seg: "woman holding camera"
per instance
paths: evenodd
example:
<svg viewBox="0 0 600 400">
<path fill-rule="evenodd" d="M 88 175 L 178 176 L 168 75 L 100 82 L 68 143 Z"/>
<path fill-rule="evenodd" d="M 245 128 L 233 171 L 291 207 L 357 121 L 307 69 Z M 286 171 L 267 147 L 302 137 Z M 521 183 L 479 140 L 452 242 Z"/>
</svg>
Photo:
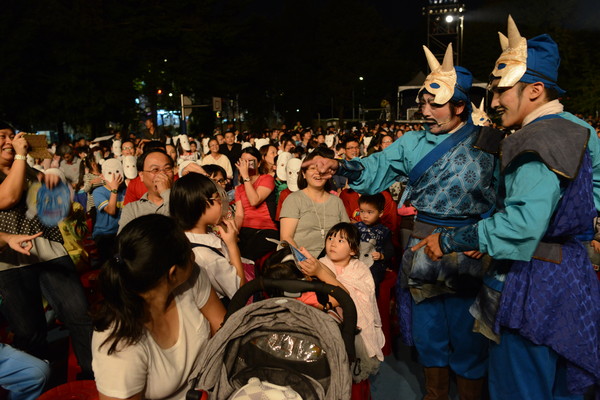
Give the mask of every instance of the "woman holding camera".
<svg viewBox="0 0 600 400">
<path fill-rule="evenodd" d="M 255 261 L 276 248 L 275 244 L 266 240 L 267 238 L 279 239 L 279 234 L 268 204 L 271 200 L 275 207 L 274 194 L 274 177 L 269 174 L 260 174 L 260 165 L 263 157 L 255 147 L 248 147 L 242 151 L 241 157 L 236 165 L 239 171 L 240 185 L 236 187 L 235 192 L 236 209 L 235 222 L 239 229 L 240 249 L 242 256 Z"/>
</svg>

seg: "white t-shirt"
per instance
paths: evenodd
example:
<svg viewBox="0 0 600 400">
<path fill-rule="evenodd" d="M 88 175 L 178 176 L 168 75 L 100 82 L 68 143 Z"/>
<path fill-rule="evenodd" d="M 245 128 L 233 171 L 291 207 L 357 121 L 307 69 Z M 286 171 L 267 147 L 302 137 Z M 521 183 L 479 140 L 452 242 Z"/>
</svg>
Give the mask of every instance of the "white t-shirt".
<svg viewBox="0 0 600 400">
<path fill-rule="evenodd" d="M 109 330 L 102 332 L 94 331 L 92 339 L 93 367 L 98 391 L 105 395 L 117 398 L 127 398 L 144 390 L 144 399 L 158 399 L 183 400 L 187 391 L 190 387 L 189 381 L 199 373 L 198 357 L 210 337 L 210 326 L 208 321 L 199 310 L 207 303 L 210 293 L 210 282 L 206 273 L 202 268 L 198 268 L 200 274 L 193 274 L 189 281 L 180 286 L 175 293 L 175 300 L 179 317 L 179 336 L 176 344 L 168 349 L 161 348 L 154 340 L 149 332 L 136 344 L 122 348 L 109 356 L 107 352 L 111 344 L 98 348 L 108 336 Z"/>
<path fill-rule="evenodd" d="M 240 286 L 240 279 L 235 268 L 230 262 L 229 254 L 225 244 L 215 233 L 201 234 L 186 232 L 186 235 L 192 244 L 203 244 L 216 249 L 226 257 L 222 257 L 212 250 L 208 248 L 199 246 L 193 248 L 196 263 L 206 270 L 211 283 L 216 292 L 220 298 L 227 297 L 231 299 Z"/>
<path fill-rule="evenodd" d="M 211 154 L 207 154 L 209 155 L 204 156 L 201 161 L 201 165 L 213 164 L 221 166 L 226 172 L 227 178 L 231 179 L 233 176 L 233 172 L 231 163 L 227 157 L 228 156 L 222 155 L 216 160 Z"/>
</svg>

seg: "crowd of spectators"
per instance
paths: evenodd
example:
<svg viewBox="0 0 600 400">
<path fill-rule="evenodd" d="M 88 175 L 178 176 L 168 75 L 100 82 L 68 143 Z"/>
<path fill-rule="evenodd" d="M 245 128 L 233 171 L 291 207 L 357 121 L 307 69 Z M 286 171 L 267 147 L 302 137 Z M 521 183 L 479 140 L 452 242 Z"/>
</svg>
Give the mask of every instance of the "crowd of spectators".
<svg viewBox="0 0 600 400">
<path fill-rule="evenodd" d="M 333 127 L 303 128 L 301 124 L 256 132 L 242 132 L 233 126 L 207 134 L 169 137 L 149 119 L 142 133 L 116 134 L 97 140 L 78 138 L 75 142 L 49 145 L 49 158 L 32 158 L 25 136 L 6 124 L 0 125 L 0 235 L 0 245 L 11 248 L 0 257 L 0 291 L 3 315 L 14 335 L 13 346 L 41 359 L 47 357 L 46 322 L 42 305 L 42 295 L 69 329 L 83 379 L 96 376 L 99 391 L 112 399 L 180 392 L 195 366 L 191 352 L 199 352 L 223 319 L 224 305 L 245 282 L 260 273 L 266 259 L 277 250 L 279 240 L 301 249 L 311 263 L 304 274 L 329 277 L 328 267 L 336 275 L 335 246 L 328 243 L 334 238 L 341 243 L 354 234 L 338 224 L 351 222 L 358 230 L 359 242 L 343 250 L 345 255 L 370 267 L 373 293 L 367 293 L 360 302 L 376 327 L 380 317 L 372 316 L 376 294 L 387 270 L 393 269 L 410 232 L 414 210 L 409 203 L 400 204 L 404 185 L 398 182 L 377 196 L 364 196 L 352 190 L 341 176 L 323 180 L 315 166 L 305 167 L 301 162 L 319 157 L 352 159 L 383 151 L 406 132 L 424 129 L 420 123 L 390 123 L 362 124 L 345 129 Z M 65 185 L 72 194 L 71 214 L 56 227 L 45 226 L 28 209 L 27 200 L 37 181 L 50 188 Z M 183 329 L 202 329 L 195 346 L 180 354 L 164 356 L 164 350 L 178 343 L 172 329 L 178 318 L 174 298 L 200 310 L 202 327 L 187 326 Z M 138 371 L 148 367 L 148 353 L 166 357 L 166 362 L 181 366 L 176 373 L 186 377 L 173 387 L 146 386 L 149 374 L 165 375 L 166 371 L 148 369 L 122 378 L 120 371 L 127 369 Z M 101 268 L 100 281 L 105 300 L 90 318 L 88 301 L 78 279 L 78 272 Z M 60 225 L 84 226 L 67 237 Z M 600 133 L 600 118 L 585 118 Z M 374 332 L 367 340 L 370 346 L 381 346 Z M 372 351 L 368 356 L 380 359 L 381 348 Z M 149 343 L 145 331 L 154 339 Z"/>
<path fill-rule="evenodd" d="M 365 224 L 359 237 L 338 223 L 359 222 L 369 204 L 377 209 L 379 201 L 359 203 L 356 192 L 348 202 L 343 197 L 350 190 L 345 181 L 321 179 L 315 167 L 301 168 L 302 160 L 320 157 L 355 158 L 381 151 L 407 130 L 420 129 L 420 125 L 385 123 L 348 129 L 284 127 L 253 134 L 230 127 L 223 133 L 216 129 L 211 135 L 169 136 L 148 120 L 142 133 L 127 135 L 120 133 L 92 140 L 80 139 L 48 146 L 47 158 L 31 153 L 26 136 L 7 124 L 0 127 L 2 173 L 0 215 L 0 231 L 8 235 L 11 250 L 3 252 L 0 273 L 3 316 L 14 335 L 12 345 L 41 359 L 47 358 L 46 323 L 42 301 L 42 295 L 68 329 L 81 370 L 80 379 L 95 377 L 99 391 L 107 397 L 126 398 L 138 395 L 181 391 L 182 387 L 145 387 L 149 374 L 166 374 L 148 367 L 148 354 L 156 355 L 173 344 L 173 297 L 184 302 L 188 288 L 204 323 L 195 353 L 204 345 L 223 317 L 221 302 L 226 305 L 237 289 L 258 273 L 267 258 L 277 251 L 277 242 L 284 241 L 304 252 L 310 261 L 305 275 L 327 277 L 333 274 L 343 281 L 342 271 L 352 258 L 352 271 L 362 268 L 361 277 L 374 262 L 378 266 L 375 282 L 380 283 L 384 244 L 387 268 L 396 255 L 387 251 L 399 233 L 394 199 L 387 193 L 394 218 L 379 219 L 382 209 L 368 223 L 369 227 L 387 224 L 382 237 L 370 238 Z M 44 225 L 29 203 L 40 186 L 68 188 L 72 201 L 70 212 L 55 228 Z M 376 311 L 375 284 L 363 283 L 359 320 L 376 330 L 364 339 L 376 366 L 381 360 L 381 324 Z M 91 307 L 77 275 L 92 270 L 100 270 L 99 283 L 103 299 L 98 307 Z M 193 362 L 182 362 L 194 356 L 186 353 L 165 360 L 183 367 L 175 373 L 190 376 Z M 121 368 L 138 372 L 121 379 Z M 43 372 L 37 387 L 43 387 L 48 371 Z M 150 345 L 143 338 L 146 331 L 155 339 Z M 350 234 L 353 238 L 353 247 L 343 247 Z M 200 273 L 188 265 L 192 259 L 200 268 Z M 144 271 L 155 268 L 151 276 Z"/>
</svg>

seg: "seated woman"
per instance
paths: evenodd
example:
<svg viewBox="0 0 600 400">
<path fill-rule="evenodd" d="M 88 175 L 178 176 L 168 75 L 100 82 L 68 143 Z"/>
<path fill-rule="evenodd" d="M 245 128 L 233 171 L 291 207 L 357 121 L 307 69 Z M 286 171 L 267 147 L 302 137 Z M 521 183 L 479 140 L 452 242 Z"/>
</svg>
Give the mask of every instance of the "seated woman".
<svg viewBox="0 0 600 400">
<path fill-rule="evenodd" d="M 219 152 L 219 144 L 216 138 L 211 138 L 208 143 L 209 148 L 209 152 L 203 157 L 200 163 L 203 166 L 212 164 L 221 166 L 226 172 L 228 180 L 233 178 L 233 172 L 231 164 L 228 158 L 224 155 Z"/>
<path fill-rule="evenodd" d="M 325 234 L 331 227 L 340 222 L 350 222 L 342 202 L 338 197 L 330 194 L 327 189 L 329 185 L 328 180 L 321 178 L 316 167 L 301 167 L 301 172 L 298 176 L 298 184 L 299 190 L 289 195 L 284 201 L 280 215 L 280 238 L 297 247 L 305 247 L 314 257 L 318 257 L 324 248 Z M 318 157 L 323 157 L 321 148 L 317 148 L 304 159 L 308 161 Z"/>
<path fill-rule="evenodd" d="M 198 374 L 197 358 L 211 336 L 216 332 L 223 320 L 225 310 L 211 286 L 207 274 L 195 264 L 190 244 L 185 234 L 172 218 L 156 214 L 141 216 L 130 222 L 117 237 L 116 253 L 104 266 L 98 278 L 104 299 L 94 316 L 94 331 L 92 340 L 93 366 L 100 399 L 184 399 L 189 386 L 189 380 Z"/>
<path fill-rule="evenodd" d="M 272 216 L 268 204 L 272 200 L 272 205 L 276 206 L 273 192 L 275 187 L 274 178 L 271 174 L 260 174 L 259 168 L 262 158 L 260 152 L 253 147 L 243 149 L 241 157 L 236 165 L 238 169 L 241 183 L 235 190 L 236 211 L 235 218 L 236 225 L 239 229 L 240 249 L 242 256 L 253 261 L 257 260 L 275 248 L 275 244 L 265 238 L 279 239 L 279 233 L 273 219 L 275 208 L 274 206 Z"/>
</svg>

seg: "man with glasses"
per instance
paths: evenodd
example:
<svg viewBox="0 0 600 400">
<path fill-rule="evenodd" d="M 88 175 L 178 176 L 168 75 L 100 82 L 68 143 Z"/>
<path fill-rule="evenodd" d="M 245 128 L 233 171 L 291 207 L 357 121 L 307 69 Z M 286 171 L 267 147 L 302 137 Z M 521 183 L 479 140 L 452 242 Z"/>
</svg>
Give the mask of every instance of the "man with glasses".
<svg viewBox="0 0 600 400">
<path fill-rule="evenodd" d="M 360 156 L 360 146 L 358 140 L 355 138 L 350 138 L 352 139 L 348 139 L 345 143 L 345 159 L 347 160 L 351 160 L 355 158 Z"/>
<path fill-rule="evenodd" d="M 173 160 L 161 149 L 153 149 L 139 158 L 138 163 L 138 168 L 140 179 L 148 191 L 137 201 L 127 204 L 123 209 L 119 223 L 119 232 L 130 221 L 140 216 L 155 213 L 169 215 L 169 198 L 174 176 L 174 169 Z"/>
<path fill-rule="evenodd" d="M 126 141 L 122 143 L 121 151 L 122 149 L 122 157 L 125 157 L 131 155 L 131 156 L 135 156 L 135 146 L 133 142 L 129 141 Z"/>
</svg>

